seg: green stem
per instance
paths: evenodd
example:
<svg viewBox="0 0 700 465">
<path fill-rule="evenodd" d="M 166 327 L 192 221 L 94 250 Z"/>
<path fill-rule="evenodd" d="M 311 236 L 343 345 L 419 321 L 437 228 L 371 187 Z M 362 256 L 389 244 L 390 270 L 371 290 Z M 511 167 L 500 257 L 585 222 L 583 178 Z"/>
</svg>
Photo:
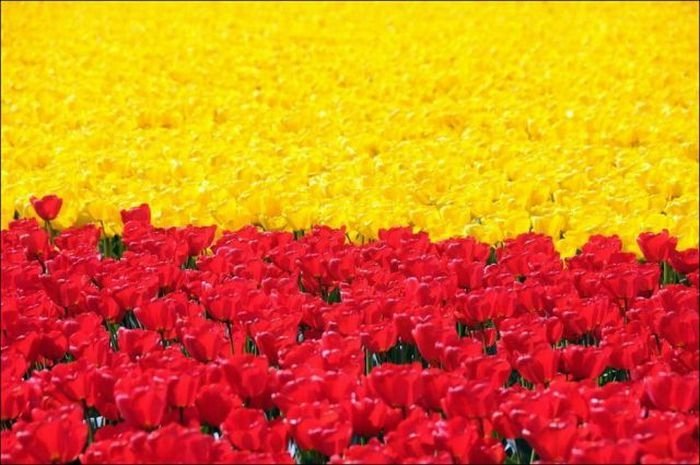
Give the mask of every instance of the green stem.
<svg viewBox="0 0 700 465">
<path fill-rule="evenodd" d="M 110 334 L 110 340 L 112 347 L 112 349 L 116 352 L 120 351 L 119 350 L 117 335 L 117 333 L 118 325 L 115 323 L 111 323 L 105 320 L 105 324 Z"/>
<path fill-rule="evenodd" d="M 86 402 L 83 398 L 82 403 L 84 412 L 84 416 L 88 429 L 88 439 L 87 445 L 91 444 L 93 441 L 94 434 L 90 415 L 89 417 L 88 407 Z"/>
<path fill-rule="evenodd" d="M 52 246 L 54 243 L 54 231 L 51 225 L 49 220 L 46 220 L 44 224 L 45 224 L 45 229 L 49 237 L 49 241 Z"/>
<path fill-rule="evenodd" d="M 234 347 L 234 342 L 233 338 L 232 325 L 231 321 L 226 321 L 225 323 L 228 330 L 231 351 L 231 355 L 235 354 Z"/>
</svg>

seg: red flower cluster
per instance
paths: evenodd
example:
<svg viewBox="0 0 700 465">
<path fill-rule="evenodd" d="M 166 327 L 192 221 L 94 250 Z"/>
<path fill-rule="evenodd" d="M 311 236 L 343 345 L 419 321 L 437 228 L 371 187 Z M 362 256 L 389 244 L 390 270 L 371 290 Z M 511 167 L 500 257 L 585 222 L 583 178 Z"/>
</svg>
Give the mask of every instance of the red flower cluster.
<svg viewBox="0 0 700 465">
<path fill-rule="evenodd" d="M 16 220 L 2 234 L 1 404 L 2 462 L 161 463 L 282 463 L 328 461 L 332 463 L 498 463 L 535 458 L 544 462 L 605 463 L 696 463 L 700 459 L 698 419 L 698 250 L 676 251 L 676 241 L 666 233 L 639 237 L 646 262 L 624 252 L 617 237 L 593 236 L 576 257 L 562 261 L 547 236 L 526 233 L 493 249 L 468 237 L 432 243 L 426 234 L 399 228 L 379 232 L 379 240 L 362 246 L 348 244 L 344 231 L 318 227 L 301 237 L 283 232 L 265 232 L 249 227 L 214 240 L 214 227 L 152 228 L 147 205 L 124 213 L 125 226 L 120 248 L 92 225 L 63 231 L 54 238 L 33 220 Z"/>
</svg>

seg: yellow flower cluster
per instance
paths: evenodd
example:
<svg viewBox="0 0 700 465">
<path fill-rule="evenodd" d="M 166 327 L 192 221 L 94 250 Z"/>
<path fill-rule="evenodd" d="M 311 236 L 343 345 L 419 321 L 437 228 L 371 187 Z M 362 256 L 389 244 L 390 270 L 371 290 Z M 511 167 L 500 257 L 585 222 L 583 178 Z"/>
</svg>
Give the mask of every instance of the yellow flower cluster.
<svg viewBox="0 0 700 465">
<path fill-rule="evenodd" d="M 272 229 L 304 229 L 313 224 L 347 225 L 351 237 L 373 237 L 380 227 L 411 224 L 437 239 L 468 234 L 492 243 L 531 229 L 554 236 L 560 251 L 570 256 L 593 233 L 618 234 L 632 251 L 639 231 L 667 228 L 680 238 L 680 248 L 698 245 L 698 3 L 662 4 L 579 3 L 323 4 L 75 3 L 2 4 L 2 224 L 4 228 L 15 212 L 30 216 L 29 196 L 55 193 L 65 199 L 58 228 L 101 219 L 110 232 L 120 232 L 119 209 L 148 202 L 158 225 L 217 224 L 229 229 L 255 222 Z"/>
</svg>

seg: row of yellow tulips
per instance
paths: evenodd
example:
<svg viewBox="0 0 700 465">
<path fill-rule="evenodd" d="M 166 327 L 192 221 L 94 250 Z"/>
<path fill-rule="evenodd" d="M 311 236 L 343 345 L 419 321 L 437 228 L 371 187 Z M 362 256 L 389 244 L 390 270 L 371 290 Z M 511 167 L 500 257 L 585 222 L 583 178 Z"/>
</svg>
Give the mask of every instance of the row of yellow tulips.
<svg viewBox="0 0 700 465">
<path fill-rule="evenodd" d="M 368 4 L 157 4 L 2 4 L 2 227 L 16 214 L 32 215 L 28 197 L 53 192 L 67 200 L 57 228 L 101 220 L 109 232 L 119 233 L 119 207 L 148 202 L 157 225 L 216 224 L 229 229 L 256 222 L 269 229 L 307 229 L 313 224 L 346 225 L 352 237 L 373 237 L 380 227 L 411 224 L 437 239 L 468 234 L 491 244 L 531 229 L 558 238 L 557 249 L 568 256 L 593 233 L 620 234 L 627 248 L 637 252 L 635 239 L 641 231 L 668 229 L 687 248 L 698 244 L 698 4 Z"/>
</svg>

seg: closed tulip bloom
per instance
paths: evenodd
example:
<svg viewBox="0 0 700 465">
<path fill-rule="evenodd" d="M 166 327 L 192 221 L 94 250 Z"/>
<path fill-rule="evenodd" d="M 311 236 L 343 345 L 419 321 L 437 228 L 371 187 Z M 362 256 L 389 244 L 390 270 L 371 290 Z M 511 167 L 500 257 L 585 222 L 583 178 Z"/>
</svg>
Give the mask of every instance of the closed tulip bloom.
<svg viewBox="0 0 700 465">
<path fill-rule="evenodd" d="M 114 389 L 116 405 L 122 418 L 128 423 L 136 427 L 148 430 L 154 429 L 160 424 L 166 409 L 168 388 L 165 380 L 159 377 L 143 373 L 145 374 L 136 374 L 117 380 Z"/>
<path fill-rule="evenodd" d="M 82 409 L 76 404 L 49 411 L 35 411 L 33 421 L 27 424 L 23 424 L 17 432 L 17 439 L 32 457 L 39 463 L 68 463 L 76 459 L 82 450 L 87 439 L 87 425 L 84 420 Z"/>
<path fill-rule="evenodd" d="M 668 230 L 664 230 L 658 234 L 648 233 L 640 234 L 637 240 L 640 248 L 646 259 L 651 262 L 660 262 L 667 261 L 673 254 L 676 250 L 677 238 L 670 236 Z"/>
<path fill-rule="evenodd" d="M 55 195 L 46 195 L 40 199 L 32 196 L 30 200 L 33 207 L 38 216 L 47 221 L 53 220 L 57 217 L 62 205 L 63 201 L 62 199 Z"/>
</svg>

